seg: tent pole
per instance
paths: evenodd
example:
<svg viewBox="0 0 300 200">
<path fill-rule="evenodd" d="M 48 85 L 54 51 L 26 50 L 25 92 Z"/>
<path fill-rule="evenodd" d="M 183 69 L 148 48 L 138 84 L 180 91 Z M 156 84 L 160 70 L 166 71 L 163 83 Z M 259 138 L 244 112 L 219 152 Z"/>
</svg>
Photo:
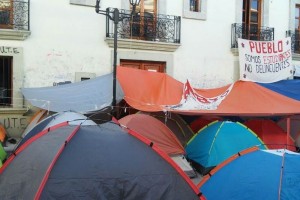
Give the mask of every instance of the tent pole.
<svg viewBox="0 0 300 200">
<path fill-rule="evenodd" d="M 289 143 L 290 139 L 289 141 L 290 133 L 290 125 L 291 119 L 290 121 L 290 116 L 288 116 L 287 119 L 287 135 L 286 142 L 287 146 L 286 149 L 288 149 L 289 145 L 292 145 L 290 144 Z"/>
</svg>

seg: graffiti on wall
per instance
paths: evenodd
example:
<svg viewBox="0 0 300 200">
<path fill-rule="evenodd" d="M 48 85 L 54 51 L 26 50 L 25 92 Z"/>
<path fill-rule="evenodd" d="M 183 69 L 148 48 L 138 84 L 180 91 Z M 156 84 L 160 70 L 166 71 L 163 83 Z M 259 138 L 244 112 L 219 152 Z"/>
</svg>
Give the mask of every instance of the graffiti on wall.
<svg viewBox="0 0 300 200">
<path fill-rule="evenodd" d="M 18 49 L 19 48 L 14 47 L 10 47 L 0 46 L 0 53 L 3 54 L 19 54 L 20 53 Z"/>
<path fill-rule="evenodd" d="M 30 119 L 30 117 L 25 116 L 21 116 L 15 115 L 17 116 L 5 116 L 0 117 L 0 124 L 2 124 L 5 129 L 7 133 L 8 137 L 21 137 L 22 134 L 25 129 L 29 123 Z"/>
</svg>

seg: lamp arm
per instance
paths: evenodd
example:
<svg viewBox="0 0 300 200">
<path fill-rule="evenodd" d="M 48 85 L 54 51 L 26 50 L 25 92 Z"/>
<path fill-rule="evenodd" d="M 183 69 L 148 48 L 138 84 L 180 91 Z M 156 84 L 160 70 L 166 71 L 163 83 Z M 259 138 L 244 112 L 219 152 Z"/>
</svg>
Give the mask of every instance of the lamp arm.
<svg viewBox="0 0 300 200">
<path fill-rule="evenodd" d="M 109 14 L 108 10 L 100 10 L 99 7 L 98 1 L 95 7 L 95 10 L 97 14 L 99 14 L 107 16 L 110 20 L 114 20 L 114 18 Z"/>
</svg>

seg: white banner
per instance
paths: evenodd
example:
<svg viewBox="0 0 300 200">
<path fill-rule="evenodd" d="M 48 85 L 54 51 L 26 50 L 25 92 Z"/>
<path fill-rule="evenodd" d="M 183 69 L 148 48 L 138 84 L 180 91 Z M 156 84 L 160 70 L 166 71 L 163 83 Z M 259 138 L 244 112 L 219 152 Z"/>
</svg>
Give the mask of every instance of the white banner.
<svg viewBox="0 0 300 200">
<path fill-rule="evenodd" d="M 266 83 L 270 83 L 275 82 L 286 79 L 293 75 L 292 57 L 291 48 L 291 38 L 284 38 L 286 39 L 271 41 L 255 41 L 242 39 L 238 39 L 239 58 L 240 66 L 240 80 L 257 82 Z"/>
<path fill-rule="evenodd" d="M 179 104 L 170 106 L 166 106 L 166 108 L 174 110 L 216 110 L 220 104 L 230 92 L 233 87 L 234 84 L 231 84 L 227 90 L 221 94 L 217 96 L 208 98 L 201 95 L 196 92 L 191 86 L 188 80 L 184 85 L 182 98 Z"/>
</svg>

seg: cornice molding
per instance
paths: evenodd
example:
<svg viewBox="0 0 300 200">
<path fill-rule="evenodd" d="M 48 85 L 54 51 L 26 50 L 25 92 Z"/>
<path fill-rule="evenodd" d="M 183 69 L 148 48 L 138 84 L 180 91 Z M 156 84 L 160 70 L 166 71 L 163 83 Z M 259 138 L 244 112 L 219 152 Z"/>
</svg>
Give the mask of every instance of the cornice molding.
<svg viewBox="0 0 300 200">
<path fill-rule="evenodd" d="M 144 41 L 140 40 L 128 39 L 118 39 L 118 48 L 130 49 L 149 50 L 156 51 L 175 52 L 181 45 L 179 44 L 162 42 Z M 106 38 L 105 41 L 111 49 L 114 45 L 114 41 L 113 38 Z"/>
</svg>

